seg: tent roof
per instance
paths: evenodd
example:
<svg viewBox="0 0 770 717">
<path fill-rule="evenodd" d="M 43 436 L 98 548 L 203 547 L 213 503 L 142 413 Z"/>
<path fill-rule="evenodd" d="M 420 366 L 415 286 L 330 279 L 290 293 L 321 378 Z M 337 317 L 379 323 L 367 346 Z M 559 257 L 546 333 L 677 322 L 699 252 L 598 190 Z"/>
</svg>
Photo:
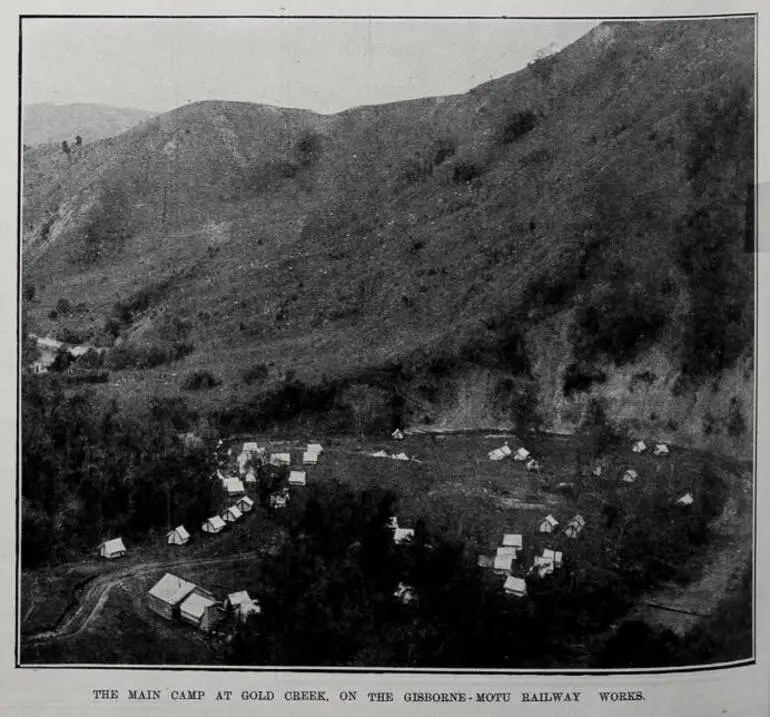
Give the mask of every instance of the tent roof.
<svg viewBox="0 0 770 717">
<path fill-rule="evenodd" d="M 504 589 L 509 591 L 516 592 L 526 592 L 526 581 L 522 578 L 511 576 L 509 576 L 506 580 L 504 584 Z"/>
<path fill-rule="evenodd" d="M 235 505 L 229 507 L 224 511 L 223 515 L 229 515 L 236 519 L 241 518 L 242 514 L 239 508 Z"/>
<path fill-rule="evenodd" d="M 179 535 L 182 539 L 190 539 L 190 534 L 183 525 L 178 526 L 167 534 L 167 537 L 175 533 Z"/>
<path fill-rule="evenodd" d="M 239 499 L 238 503 L 244 503 L 248 505 L 249 506 L 253 506 L 254 502 L 251 498 L 247 496 L 244 496 Z"/>
<path fill-rule="evenodd" d="M 234 478 L 226 478 L 224 482 L 224 486 L 228 493 L 232 494 L 235 493 L 241 493 L 245 492 L 244 486 L 241 479 L 232 477 Z"/>
<path fill-rule="evenodd" d="M 207 608 L 215 604 L 216 601 L 211 598 L 202 595 L 198 593 L 193 593 L 181 604 L 180 609 L 187 614 L 197 619 L 202 618 Z"/>
<path fill-rule="evenodd" d="M 211 523 L 214 528 L 222 528 L 226 526 L 221 516 L 217 515 L 213 516 L 206 521 L 206 523 Z"/>
<path fill-rule="evenodd" d="M 521 547 L 523 544 L 523 538 L 521 534 L 504 534 L 503 539 L 503 546 L 512 546 Z"/>
<path fill-rule="evenodd" d="M 552 516 L 554 515 L 548 514 L 541 522 L 547 521 L 551 526 L 555 526 L 558 525 L 558 521 Z"/>
<path fill-rule="evenodd" d="M 170 605 L 175 605 L 181 601 L 195 589 L 196 585 L 170 573 L 166 573 L 149 591 L 149 595 L 153 596 Z"/>
<path fill-rule="evenodd" d="M 121 537 L 106 541 L 101 544 L 100 548 L 102 547 L 108 552 L 112 552 L 127 551 Z"/>
<path fill-rule="evenodd" d="M 232 605 L 237 605 L 246 602 L 250 602 L 251 598 L 246 590 L 243 590 L 232 593 L 228 595 L 228 602 Z"/>
<path fill-rule="evenodd" d="M 307 446 L 307 451 L 310 452 L 321 452 L 324 450 L 322 445 L 319 443 L 308 443 Z"/>
<path fill-rule="evenodd" d="M 513 557 L 512 555 L 495 555 L 493 566 L 495 570 L 510 570 L 511 568 Z"/>
</svg>

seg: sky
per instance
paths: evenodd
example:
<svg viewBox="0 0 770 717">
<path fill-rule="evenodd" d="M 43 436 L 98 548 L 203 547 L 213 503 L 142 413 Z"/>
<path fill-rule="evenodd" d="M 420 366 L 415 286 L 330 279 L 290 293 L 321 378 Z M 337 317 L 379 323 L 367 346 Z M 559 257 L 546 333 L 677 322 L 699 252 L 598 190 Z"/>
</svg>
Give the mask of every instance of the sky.
<svg viewBox="0 0 770 717">
<path fill-rule="evenodd" d="M 587 21 L 318 19 L 164 19 L 27 18 L 22 27 L 22 85 L 24 102 L 97 103 L 163 112 L 193 101 L 214 99 L 246 101 L 332 113 L 351 107 L 429 96 L 462 93 L 479 84 L 523 68 L 541 48 L 563 48 L 596 25 Z"/>
</svg>

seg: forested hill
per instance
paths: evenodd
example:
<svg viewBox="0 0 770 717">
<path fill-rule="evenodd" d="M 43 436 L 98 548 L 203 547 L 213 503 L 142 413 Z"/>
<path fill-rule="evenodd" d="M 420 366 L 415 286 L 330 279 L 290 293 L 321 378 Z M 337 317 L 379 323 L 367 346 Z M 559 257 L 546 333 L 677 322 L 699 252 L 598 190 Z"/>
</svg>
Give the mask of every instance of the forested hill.
<svg viewBox="0 0 770 717">
<path fill-rule="evenodd" d="M 28 148 L 24 154 L 24 312 L 31 330 L 105 345 L 112 382 L 103 391 L 175 393 L 186 384 L 210 388 L 189 394 L 200 415 L 230 427 L 250 427 L 270 414 L 291 418 L 320 407 L 327 425 L 350 426 L 352 395 L 365 396 L 370 429 L 397 424 L 448 428 L 505 426 L 534 421 L 554 430 L 578 430 L 589 406 L 600 406 L 610 421 L 626 429 L 739 455 L 750 454 L 753 314 L 752 212 L 754 27 L 752 19 L 604 23 L 561 52 L 462 95 L 356 108 L 331 116 L 243 103 L 196 103 L 153 118 L 119 136 L 63 151 L 58 147 Z"/>
</svg>

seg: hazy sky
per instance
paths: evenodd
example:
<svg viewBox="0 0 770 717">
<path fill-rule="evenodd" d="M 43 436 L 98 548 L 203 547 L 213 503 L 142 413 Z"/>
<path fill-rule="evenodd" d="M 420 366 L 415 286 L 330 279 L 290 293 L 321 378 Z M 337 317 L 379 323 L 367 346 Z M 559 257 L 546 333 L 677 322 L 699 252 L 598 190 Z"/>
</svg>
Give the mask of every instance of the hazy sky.
<svg viewBox="0 0 770 717">
<path fill-rule="evenodd" d="M 520 69 L 547 45 L 565 46 L 597 24 L 583 21 L 453 20 L 423 20 L 173 19 L 26 19 L 23 26 L 23 102 L 91 102 L 160 111 L 202 99 L 243 100 L 329 113 L 358 105 L 381 103 L 410 98 L 463 92 L 480 83 Z"/>
</svg>

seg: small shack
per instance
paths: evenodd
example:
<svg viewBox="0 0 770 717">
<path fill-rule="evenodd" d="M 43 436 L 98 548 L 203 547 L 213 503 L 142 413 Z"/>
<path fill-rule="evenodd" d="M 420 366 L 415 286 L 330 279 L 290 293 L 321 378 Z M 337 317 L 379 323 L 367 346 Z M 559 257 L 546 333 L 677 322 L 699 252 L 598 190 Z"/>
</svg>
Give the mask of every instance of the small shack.
<svg viewBox="0 0 770 717">
<path fill-rule="evenodd" d="M 108 559 L 114 559 L 124 557 L 127 552 L 121 537 L 103 542 L 99 547 L 99 556 Z"/>
<path fill-rule="evenodd" d="M 190 539 L 190 534 L 182 524 L 168 533 L 166 537 L 168 545 L 186 545 Z"/>
<path fill-rule="evenodd" d="M 306 473 L 303 471 L 290 471 L 288 482 L 290 486 L 306 486 Z"/>
<path fill-rule="evenodd" d="M 527 594 L 526 581 L 522 578 L 510 576 L 506 579 L 503 588 L 507 595 L 519 597 L 523 597 Z"/>
<path fill-rule="evenodd" d="M 217 534 L 225 529 L 226 525 L 222 518 L 218 515 L 214 515 L 202 524 L 201 529 L 204 533 L 213 534 Z"/>
<path fill-rule="evenodd" d="M 196 589 L 196 585 L 170 573 L 166 573 L 148 592 L 148 606 L 155 613 L 168 620 L 172 620 L 179 615 L 179 607 L 183 600 L 187 597 Z"/>
<path fill-rule="evenodd" d="M 552 533 L 559 524 L 557 520 L 549 513 L 538 525 L 538 533 Z"/>
<path fill-rule="evenodd" d="M 180 605 L 180 615 L 181 619 L 201 630 L 207 632 L 213 629 L 222 616 L 222 610 L 212 595 L 203 589 L 197 587 Z"/>
</svg>

